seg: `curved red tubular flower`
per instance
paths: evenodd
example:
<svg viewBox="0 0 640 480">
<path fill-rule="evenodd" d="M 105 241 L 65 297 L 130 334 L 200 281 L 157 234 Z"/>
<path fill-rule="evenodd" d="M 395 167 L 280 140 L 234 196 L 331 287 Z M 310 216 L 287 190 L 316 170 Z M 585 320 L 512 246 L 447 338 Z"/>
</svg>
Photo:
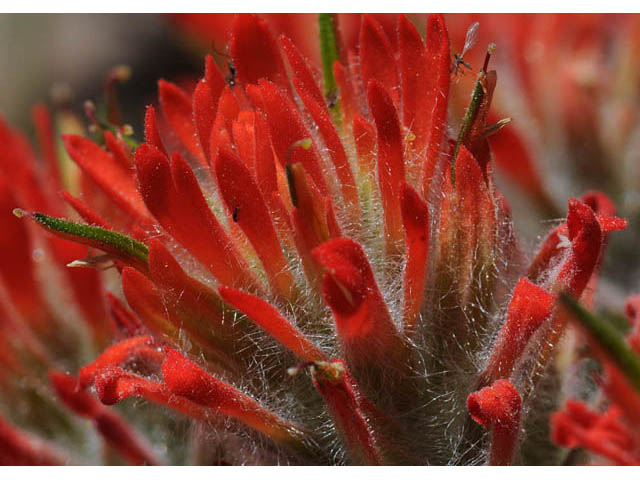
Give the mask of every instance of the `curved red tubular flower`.
<svg viewBox="0 0 640 480">
<path fill-rule="evenodd" d="M 246 315 L 268 333 L 276 340 L 304 361 L 319 361 L 326 360 L 325 354 L 309 340 L 274 307 L 260 298 L 242 291 L 223 286 L 218 290 L 223 300 Z"/>
<path fill-rule="evenodd" d="M 53 466 L 66 464 L 66 459 L 51 446 L 40 440 L 36 440 L 28 434 L 9 424 L 4 418 L 0 416 L 0 465 L 7 466 Z"/>
<path fill-rule="evenodd" d="M 322 287 L 324 299 L 332 310 L 339 338 L 349 365 L 358 373 L 363 369 L 393 369 L 403 352 L 402 341 L 389 313 L 387 306 L 376 283 L 368 260 L 361 246 L 349 238 L 341 238 L 328 241 L 313 251 L 314 258 L 325 270 Z M 381 364 L 372 360 L 381 356 L 387 359 Z"/>
<path fill-rule="evenodd" d="M 620 410 L 614 406 L 610 407 L 605 413 L 597 413 L 587 408 L 582 402 L 574 401 L 568 401 L 564 411 L 555 412 L 551 418 L 551 438 L 556 444 L 569 448 L 584 447 L 620 465 L 640 465 L 640 458 L 627 453 L 636 449 L 635 440 L 622 421 Z"/>
<path fill-rule="evenodd" d="M 327 405 L 329 411 L 351 451 L 362 465 L 379 465 L 384 464 L 379 435 L 375 428 L 375 409 L 362 394 L 342 360 L 334 360 L 330 362 L 319 362 L 312 366 L 312 376 L 314 385 L 320 393 Z"/>
<path fill-rule="evenodd" d="M 401 248 L 402 232 L 402 220 L 400 204 L 400 197 L 402 186 L 405 180 L 404 158 L 403 156 L 404 146 L 401 134 L 398 116 L 388 90 L 373 78 L 369 81 L 367 93 L 368 103 L 375 121 L 377 134 L 377 164 L 378 179 L 384 212 L 384 223 L 387 254 L 392 255 L 398 253 Z"/>
<path fill-rule="evenodd" d="M 427 258 L 429 247 L 429 240 L 430 232 L 428 207 L 415 190 L 404 183 L 401 198 L 402 217 L 405 231 L 406 253 L 406 260 L 404 278 L 404 302 L 403 319 L 404 331 L 408 334 L 413 331 L 422 305 L 426 280 Z"/>
<path fill-rule="evenodd" d="M 154 340 L 152 336 L 148 335 L 134 337 L 128 338 L 105 349 L 99 357 L 91 363 L 80 369 L 78 377 L 78 385 L 82 388 L 88 388 L 94 381 L 99 372 L 108 367 L 119 366 L 137 357 L 146 358 L 156 361 L 162 357 L 159 353 L 157 349 L 153 348 Z"/>
<path fill-rule="evenodd" d="M 119 454 L 128 459 L 131 463 L 139 465 L 157 465 L 163 463 L 157 456 L 150 445 L 126 423 L 124 419 L 103 405 L 89 393 L 77 389 L 77 380 L 72 376 L 53 370 L 50 374 L 50 380 L 60 400 L 70 409 L 79 415 L 89 419 L 93 422 L 96 428 L 111 448 L 115 449 Z"/>
<path fill-rule="evenodd" d="M 173 394 L 181 396 L 197 404 L 210 408 L 237 419 L 278 442 L 294 445 L 301 443 L 303 433 L 298 427 L 288 422 L 261 406 L 258 402 L 231 386 L 210 375 L 195 364 L 174 350 L 167 348 L 165 361 L 162 366 L 163 379 L 168 388 Z"/>
<path fill-rule="evenodd" d="M 527 278 L 522 278 L 515 287 L 512 298 L 507 311 L 506 320 L 500 332 L 485 370 L 481 376 L 481 386 L 489 385 L 500 379 L 508 379 L 512 372 L 514 365 L 520 358 L 530 339 L 547 318 L 551 316 L 555 301 L 554 296 L 540 287 L 532 283 Z"/>
<path fill-rule="evenodd" d="M 467 407 L 473 420 L 487 429 L 492 431 L 491 448 L 489 465 L 511 465 L 515 452 L 519 431 L 522 400 L 516 389 L 509 381 L 501 379 L 489 386 L 469 395 L 467 399 Z"/>
<path fill-rule="evenodd" d="M 118 367 L 108 367 L 101 371 L 94 384 L 98 397 L 104 405 L 113 405 L 133 396 L 143 397 L 147 400 L 169 408 L 189 417 L 200 420 L 208 420 L 208 414 L 207 409 L 183 397 L 177 396 L 170 391 L 165 384 L 147 379 Z"/>
<path fill-rule="evenodd" d="M 573 295 L 578 298 L 586 286 L 596 266 L 600 256 L 603 239 L 602 230 L 594 212 L 588 205 L 572 198 L 569 202 L 569 211 L 567 217 L 567 224 L 569 239 L 571 243 L 571 250 L 558 275 L 557 283 Z"/>
</svg>

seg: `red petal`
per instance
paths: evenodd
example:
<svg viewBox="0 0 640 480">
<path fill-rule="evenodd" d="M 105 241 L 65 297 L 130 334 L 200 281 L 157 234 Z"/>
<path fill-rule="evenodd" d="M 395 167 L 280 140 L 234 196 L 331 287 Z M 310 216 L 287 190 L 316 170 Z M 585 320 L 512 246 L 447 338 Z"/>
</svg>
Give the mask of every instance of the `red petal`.
<svg viewBox="0 0 640 480">
<path fill-rule="evenodd" d="M 126 170 L 130 170 L 132 166 L 132 161 L 131 154 L 130 150 L 122 145 L 122 141 L 119 141 L 110 131 L 106 131 L 104 135 L 105 135 L 105 144 L 108 151 L 112 154 L 114 158 L 122 168 Z"/>
<path fill-rule="evenodd" d="M 216 104 L 226 84 L 224 77 L 215 63 L 211 55 L 207 55 L 205 58 L 205 73 L 204 78 L 210 90 L 214 105 Z"/>
<path fill-rule="evenodd" d="M 260 82 L 260 87 L 270 129 L 272 145 L 282 167 L 291 162 L 291 158 L 294 153 L 296 160 L 302 162 L 306 170 L 312 177 L 315 183 L 324 195 L 328 192 L 323 172 L 321 168 L 320 157 L 315 144 L 306 150 L 299 148 L 291 149 L 298 141 L 313 137 L 305 126 L 300 114 L 295 105 L 277 85 L 267 82 Z"/>
<path fill-rule="evenodd" d="M 216 292 L 193 278 L 189 277 L 163 244 L 157 241 L 152 241 L 149 250 L 149 267 L 151 278 L 162 294 L 164 309 L 169 319 L 177 329 L 186 331 L 194 342 L 206 350 L 210 358 L 214 358 L 226 368 L 232 370 L 236 368 L 235 363 L 228 358 L 233 355 L 234 342 L 232 344 L 233 324 L 222 320 L 222 302 Z"/>
<path fill-rule="evenodd" d="M 98 214 L 83 202 L 76 198 L 66 191 L 62 191 L 62 196 L 77 213 L 90 225 L 98 226 L 108 230 L 113 230 L 113 228 Z"/>
<path fill-rule="evenodd" d="M 187 416 L 200 420 L 208 420 L 209 416 L 206 408 L 174 394 L 163 384 L 149 380 L 119 368 L 109 368 L 102 371 L 96 381 L 95 386 L 97 395 L 104 404 L 112 405 L 132 396 L 141 396 L 148 400 L 175 410 Z"/>
<path fill-rule="evenodd" d="M 493 465 L 511 465 L 516 445 L 520 423 L 520 414 L 522 402 L 521 398 L 514 386 L 508 380 L 498 380 L 490 386 L 469 395 L 467 399 L 467 406 L 472 418 L 483 427 L 493 430 L 489 463 Z"/>
<path fill-rule="evenodd" d="M 375 175 L 375 161 L 377 152 L 376 135 L 376 130 L 375 126 L 358 113 L 354 118 L 353 123 L 353 133 L 358 161 L 361 169 L 371 175 Z"/>
<path fill-rule="evenodd" d="M 123 211 L 132 216 L 139 222 L 145 225 L 151 223 L 148 212 L 137 189 L 135 179 L 130 170 L 125 169 L 108 153 L 88 139 L 72 135 L 67 135 L 62 137 L 67 151 L 71 157 L 87 176 L 97 184 Z"/>
<path fill-rule="evenodd" d="M 264 408 L 257 402 L 233 387 L 213 377 L 199 367 L 193 362 L 171 349 L 167 349 L 167 356 L 162 368 L 164 381 L 173 394 L 182 396 L 198 404 L 215 409 L 226 415 L 237 419 L 277 441 L 290 442 L 294 441 L 297 431 L 293 425 L 281 419 Z"/>
<path fill-rule="evenodd" d="M 326 111 L 326 107 L 325 100 L 322 94 L 308 62 L 302 55 L 293 42 L 283 34 L 280 38 L 283 48 L 286 54 L 294 76 L 298 79 L 298 85 L 295 85 L 296 90 L 299 92 L 303 90 Z"/>
<path fill-rule="evenodd" d="M 602 231 L 594 212 L 590 207 L 576 199 L 571 198 L 569 202 L 569 211 L 567 217 L 567 224 L 571 249 L 569 256 L 561 268 L 556 281 L 571 294 L 577 298 L 581 295 L 598 263 L 602 247 Z"/>
<path fill-rule="evenodd" d="M 168 155 L 167 151 L 161 139 L 156 120 L 155 109 L 150 105 L 146 107 L 145 120 L 145 142 L 153 146 L 162 152 L 163 154 Z"/>
<path fill-rule="evenodd" d="M 232 128 L 233 142 L 238 152 L 238 156 L 248 168 L 254 178 L 255 174 L 255 148 L 256 144 L 255 135 L 255 116 L 253 111 L 242 111 L 238 116 L 238 120 L 232 121 Z"/>
<path fill-rule="evenodd" d="M 300 90 L 299 95 L 307 110 L 318 127 L 318 131 L 328 151 L 336 171 L 342 192 L 342 196 L 345 206 L 346 213 L 350 220 L 355 225 L 359 225 L 361 221 L 360 216 L 360 202 L 358 198 L 358 192 L 349 161 L 342 145 L 342 141 L 326 109 L 318 103 L 304 90 Z M 299 83 L 297 78 L 294 78 L 294 85 L 298 88 Z"/>
<path fill-rule="evenodd" d="M 278 46 L 270 32 L 266 23 L 257 16 L 249 14 L 239 14 L 234 23 L 230 44 L 232 54 L 239 80 L 245 84 L 257 84 L 259 79 L 265 79 L 275 83 L 289 91 L 289 85 L 282 58 L 279 51 Z"/>
<path fill-rule="evenodd" d="M 427 146 L 426 158 L 422 175 L 425 195 L 429 191 L 430 183 L 435 171 L 446 132 L 448 103 L 450 84 L 450 51 L 448 34 L 443 17 L 439 14 L 432 14 L 428 16 L 426 40 L 426 66 L 425 83 L 422 87 L 424 101 L 419 104 L 416 111 L 416 117 L 432 119 L 425 125 L 424 136 L 416 132 L 416 150 L 421 152 L 423 144 Z"/>
<path fill-rule="evenodd" d="M 410 333 L 413 329 L 423 302 L 426 278 L 427 260 L 429 245 L 429 212 L 426 204 L 410 186 L 404 183 L 401 199 L 402 216 L 405 231 L 406 251 L 406 261 L 404 277 L 404 305 L 403 320 L 405 333 Z"/>
<path fill-rule="evenodd" d="M 365 14 L 362 18 L 360 34 L 359 52 L 361 77 L 363 85 L 369 85 L 371 79 L 375 79 L 388 93 L 390 93 L 395 102 L 398 98 L 398 90 L 399 84 L 395 58 L 389 41 L 381 25 L 369 15 Z"/>
<path fill-rule="evenodd" d="M 514 366 L 521 356 L 533 335 L 547 318 L 551 316 L 555 300 L 553 295 L 523 277 L 515 287 L 508 309 L 505 323 L 500 332 L 487 366 L 482 375 L 482 386 L 488 385 L 501 378 L 506 379 L 510 377 Z"/>
<path fill-rule="evenodd" d="M 255 166 L 257 183 L 266 201 L 269 203 L 269 197 L 274 193 L 278 193 L 277 177 L 275 163 L 269 133 L 269 125 L 264 115 L 256 111 L 255 120 L 255 138 L 256 142 L 255 149 Z"/>
<path fill-rule="evenodd" d="M 152 282 L 148 280 L 146 276 L 134 269 L 129 267 L 125 267 L 122 272 L 122 289 L 129 305 L 132 309 L 140 318 L 149 330 L 160 335 L 165 335 L 176 340 L 179 336 L 177 329 L 169 322 L 162 300 L 161 296 Z"/>
<path fill-rule="evenodd" d="M 428 117 L 424 115 L 416 115 L 420 102 L 424 102 L 425 96 L 423 92 L 424 75 L 426 75 L 425 65 L 426 61 L 426 51 L 419 33 L 415 27 L 404 15 L 400 15 L 398 25 L 399 53 L 401 89 L 402 99 L 402 120 L 405 127 L 415 134 L 424 135 L 425 124 L 428 123 Z M 410 145 L 416 145 L 413 141 Z"/>
<path fill-rule="evenodd" d="M 377 134 L 378 162 L 378 178 L 384 212 L 386 245 L 388 254 L 397 252 L 401 249 L 402 233 L 402 223 L 400 207 L 400 194 L 405 177 L 403 153 L 403 143 L 397 113 L 390 96 L 386 90 L 375 80 L 371 80 L 368 85 L 368 99 L 371 112 L 376 124 Z"/>
<path fill-rule="evenodd" d="M 211 90 L 203 78 L 197 85 L 193 95 L 193 113 L 195 125 L 200 145 L 206 159 L 210 160 L 210 150 L 209 152 L 211 131 L 215 120 L 217 103 L 214 99 Z"/>
<path fill-rule="evenodd" d="M 193 172 L 184 159 L 175 153 L 170 166 L 168 159 L 157 150 L 147 144 L 142 144 L 136 151 L 135 159 L 140 188 L 145 202 L 158 221 L 174 238 L 184 246 L 223 283 L 232 285 L 241 284 L 255 287 L 257 283 L 245 262 L 210 209 Z"/>
<path fill-rule="evenodd" d="M 341 186 L 342 194 L 346 213 L 349 218 L 351 223 L 357 225 L 361 224 L 359 199 L 354 177 L 341 140 L 332 121 L 323 103 L 317 103 L 309 93 L 300 87 L 300 83 L 297 77 L 293 81 L 307 110 L 318 127 L 318 131 L 323 140 L 328 151 L 336 171 L 337 176 Z"/>
<path fill-rule="evenodd" d="M 313 251 L 313 256 L 326 270 L 323 282 L 323 296 L 333 313 L 339 336 L 350 364 L 358 370 L 362 367 L 371 368 L 375 358 L 386 356 L 388 364 L 392 364 L 402 350 L 397 331 L 383 298 L 375 281 L 371 267 L 361 246 L 352 240 L 342 238 L 328 241 Z"/>
<path fill-rule="evenodd" d="M 303 360 L 308 361 L 318 361 L 327 359 L 324 353 L 314 345 L 274 307 L 260 298 L 241 291 L 227 287 L 220 287 L 218 291 L 223 299 L 230 305 L 243 313 L 262 328 L 281 344 Z"/>
<path fill-rule="evenodd" d="M 262 196 L 249 170 L 237 157 L 228 151 L 222 150 L 218 155 L 215 166 L 216 177 L 220 192 L 229 211 L 234 213 L 235 219 L 249 239 L 262 263 L 272 286 L 277 292 L 285 298 L 289 298 L 292 293 L 293 282 L 286 259 Z"/>
<path fill-rule="evenodd" d="M 172 128 L 182 142 L 201 164 L 206 165 L 206 160 L 201 147 L 197 139 L 197 133 L 193 121 L 192 102 L 188 95 L 176 85 L 161 79 L 158 83 L 160 103 L 164 114 Z"/>
<path fill-rule="evenodd" d="M 343 112 L 343 120 L 345 124 L 351 123 L 354 116 L 356 114 L 360 111 L 360 107 L 356 102 L 356 97 L 353 86 L 351 82 L 351 78 L 346 68 L 337 61 L 334 64 L 334 74 L 340 94 L 340 105 Z"/>
<path fill-rule="evenodd" d="M 458 205 L 457 209 L 459 244 L 460 251 L 459 263 L 461 270 L 459 274 L 461 279 L 471 277 L 471 269 L 480 262 L 489 262 L 493 243 L 494 208 L 493 204 L 485 183 L 483 173 L 476 160 L 463 145 L 460 149 L 456 163 L 456 194 Z"/>
</svg>

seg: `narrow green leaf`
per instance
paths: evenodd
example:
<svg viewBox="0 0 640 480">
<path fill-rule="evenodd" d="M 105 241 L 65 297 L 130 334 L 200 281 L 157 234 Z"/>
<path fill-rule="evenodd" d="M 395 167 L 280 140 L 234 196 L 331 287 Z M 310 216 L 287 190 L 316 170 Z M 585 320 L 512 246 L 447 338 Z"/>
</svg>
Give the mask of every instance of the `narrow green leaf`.
<svg viewBox="0 0 640 480">
<path fill-rule="evenodd" d="M 320 38 L 320 42 L 323 72 L 324 88 L 325 99 L 329 99 L 329 107 L 333 121 L 337 126 L 341 126 L 341 113 L 340 104 L 337 95 L 337 86 L 333 71 L 333 67 L 334 63 L 339 57 L 336 26 L 334 14 L 324 13 L 318 13 L 318 27 Z"/>
<path fill-rule="evenodd" d="M 84 244 L 101 250 L 139 269 L 146 270 L 148 261 L 148 247 L 144 244 L 125 235 L 99 227 L 76 223 L 39 213 L 30 214 L 19 209 L 15 209 L 14 214 L 19 217 L 27 215 L 43 228 L 62 238 Z"/>
<path fill-rule="evenodd" d="M 479 109 L 482 103 L 482 99 L 484 94 L 483 81 L 486 75 L 482 70 L 478 75 L 478 78 L 471 96 L 471 100 L 464 117 L 457 139 L 454 153 L 451 165 L 451 177 L 452 185 L 455 186 L 455 175 L 456 161 L 459 150 L 476 119 Z"/>
<path fill-rule="evenodd" d="M 617 332 L 616 328 L 597 316 L 589 312 L 580 305 L 577 301 L 564 292 L 560 294 L 560 299 L 565 306 L 569 309 L 573 316 L 588 333 L 590 337 L 597 345 L 618 368 L 626 377 L 629 382 L 636 390 L 640 392 L 640 357 L 634 353 L 621 335 Z"/>
</svg>

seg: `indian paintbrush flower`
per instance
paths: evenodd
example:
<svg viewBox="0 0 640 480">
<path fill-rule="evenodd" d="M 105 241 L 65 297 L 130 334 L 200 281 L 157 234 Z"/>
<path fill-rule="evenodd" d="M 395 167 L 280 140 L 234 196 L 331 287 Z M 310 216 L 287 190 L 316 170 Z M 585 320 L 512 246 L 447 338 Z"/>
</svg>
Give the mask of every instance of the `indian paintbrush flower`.
<svg viewBox="0 0 640 480">
<path fill-rule="evenodd" d="M 33 110 L 43 164 L 36 157 L 21 134 L 0 123 L 2 180 L 0 186 L 5 254 L 0 262 L 2 397 L 17 422 L 49 438 L 54 447 L 0 421 L 0 460 L 5 463 L 103 462 L 103 455 L 68 448 L 81 436 L 100 435 L 107 447 L 131 463 L 300 464 L 506 464 L 526 462 L 518 447 L 532 441 L 535 422 L 548 422 L 549 410 L 540 408 L 541 399 L 560 402 L 548 384 L 559 379 L 558 350 L 577 353 L 582 343 L 566 344 L 571 318 L 566 301 L 588 319 L 573 298 L 590 305 L 609 234 L 627 227 L 603 192 L 569 199 L 566 220 L 551 230 L 527 266 L 511 221 L 511 208 L 494 181 L 491 137 L 510 130 L 506 121 L 494 122 L 491 107 L 499 76 L 490 67 L 495 45 L 489 45 L 462 117 L 451 116 L 452 57 L 447 28 L 441 15 L 427 17 L 425 41 L 412 23 L 400 15 L 393 42 L 377 20 L 364 14 L 355 51 L 341 41 L 335 15 L 319 14 L 322 75 L 287 36 L 275 37 L 259 16 L 238 15 L 228 42 L 234 74 L 230 80 L 208 54 L 203 75 L 191 93 L 166 80 L 158 81 L 160 116 L 150 104 L 144 118 L 144 141 L 138 144 L 122 121 L 113 84 L 129 73 L 114 69 L 106 84 L 107 115 L 102 119 L 92 104 L 86 106 L 94 137 L 62 135 L 64 149 L 79 170 L 76 176 L 62 176 L 50 116 L 42 106 Z M 631 347 L 591 327 L 589 345 L 602 354 L 607 376 L 602 387 L 613 403 L 602 415 L 575 401 L 551 418 L 552 440 L 562 447 L 585 447 L 615 463 L 638 463 L 636 417 L 628 402 L 638 402 L 635 380 L 637 334 L 630 334 Z M 78 311 L 56 310 L 51 291 Z M 15 402 L 25 397 L 36 413 L 20 414 Z M 162 419 L 135 418 L 143 410 Z M 17 206 L 16 214 L 33 222 L 4 215 Z M 629 304 L 633 323 L 637 325 L 635 303 Z M 56 277 L 62 284 L 38 287 Z M 34 248 L 50 261 L 36 259 Z M 90 420 L 81 426 L 73 416 Z"/>
</svg>

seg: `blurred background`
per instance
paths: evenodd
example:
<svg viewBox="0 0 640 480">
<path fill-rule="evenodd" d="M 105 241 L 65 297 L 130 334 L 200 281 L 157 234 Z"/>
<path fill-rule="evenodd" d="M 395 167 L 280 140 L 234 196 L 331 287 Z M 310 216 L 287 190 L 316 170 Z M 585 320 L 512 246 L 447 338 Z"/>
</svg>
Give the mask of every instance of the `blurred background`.
<svg viewBox="0 0 640 480">
<path fill-rule="evenodd" d="M 144 115 L 143 106 L 152 102 L 157 79 L 162 77 L 171 78 L 179 74 L 200 72 L 201 61 L 197 56 L 185 54 L 185 41 L 166 17 L 152 14 L 0 14 L 0 112 L 10 124 L 30 132 L 30 110 L 34 102 L 40 101 L 48 103 L 53 93 L 66 90 L 71 94 L 74 107 L 80 110 L 85 99 L 93 99 L 102 94 L 102 87 L 107 72 L 116 65 L 125 64 L 132 67 L 133 76 L 120 91 L 125 117 L 135 125 Z"/>
</svg>

